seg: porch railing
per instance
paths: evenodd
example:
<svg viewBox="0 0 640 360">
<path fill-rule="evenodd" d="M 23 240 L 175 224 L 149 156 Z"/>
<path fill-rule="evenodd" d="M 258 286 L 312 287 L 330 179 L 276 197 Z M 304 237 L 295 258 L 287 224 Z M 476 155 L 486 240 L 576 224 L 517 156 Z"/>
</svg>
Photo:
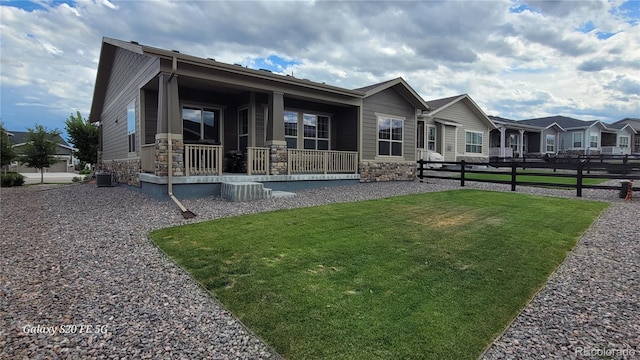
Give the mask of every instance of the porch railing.
<svg viewBox="0 0 640 360">
<path fill-rule="evenodd" d="M 269 175 L 269 166 L 270 150 L 269 148 L 251 147 L 247 147 L 247 175 L 260 174 Z"/>
<path fill-rule="evenodd" d="M 141 145 L 141 164 L 142 172 L 146 172 L 153 173 L 155 172 L 155 144 L 147 144 L 145 145 Z"/>
<path fill-rule="evenodd" d="M 630 155 L 631 153 L 630 149 L 629 147 L 609 146 L 602 146 L 601 149 L 601 153 L 604 155 Z"/>
<path fill-rule="evenodd" d="M 490 157 L 503 157 L 501 154 L 501 148 L 499 147 L 492 147 L 488 150 L 490 150 Z M 509 147 L 505 147 L 504 149 L 505 153 L 504 152 L 504 157 L 513 157 L 514 153 L 513 148 Z"/>
<path fill-rule="evenodd" d="M 304 150 L 288 149 L 288 174 L 307 173 L 321 173 L 325 174 L 332 173 L 357 173 L 358 169 L 358 152 L 342 151 L 320 150 Z"/>
<path fill-rule="evenodd" d="M 223 147 L 216 145 L 198 145 L 188 144 L 184 146 L 185 176 L 198 175 L 222 175 L 223 163 Z"/>
</svg>

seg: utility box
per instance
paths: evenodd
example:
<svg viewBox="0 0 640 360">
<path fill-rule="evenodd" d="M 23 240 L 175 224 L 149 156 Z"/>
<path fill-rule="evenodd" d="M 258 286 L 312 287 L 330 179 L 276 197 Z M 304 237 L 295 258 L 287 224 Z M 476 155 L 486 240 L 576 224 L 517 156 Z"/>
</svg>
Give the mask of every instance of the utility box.
<svg viewBox="0 0 640 360">
<path fill-rule="evenodd" d="M 104 173 L 96 173 L 96 183 L 97 187 L 112 187 L 115 185 L 113 180 L 113 175 L 110 173 L 102 172 Z"/>
</svg>

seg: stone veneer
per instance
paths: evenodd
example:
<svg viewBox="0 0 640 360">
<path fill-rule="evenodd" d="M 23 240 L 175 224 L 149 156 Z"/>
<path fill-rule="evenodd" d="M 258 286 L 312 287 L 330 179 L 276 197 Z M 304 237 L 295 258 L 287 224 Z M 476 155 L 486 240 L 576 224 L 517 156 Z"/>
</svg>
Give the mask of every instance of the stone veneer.
<svg viewBox="0 0 640 360">
<path fill-rule="evenodd" d="M 109 172 L 113 175 L 116 182 L 121 183 L 125 183 L 132 186 L 141 187 L 138 175 L 141 168 L 141 163 L 139 158 L 135 159 L 127 160 L 102 160 L 100 168 L 101 170 Z"/>
<path fill-rule="evenodd" d="M 287 145 L 270 145 L 269 174 L 272 175 L 286 175 L 288 172 L 288 160 Z"/>
<path fill-rule="evenodd" d="M 165 137 L 157 137 L 155 141 L 155 176 L 168 176 L 168 139 Z M 182 139 L 176 139 L 172 138 L 172 151 L 173 161 L 172 159 L 173 176 L 185 176 L 184 158 L 184 143 Z"/>
<path fill-rule="evenodd" d="M 413 162 L 360 162 L 359 164 L 360 182 L 396 181 L 399 180 L 414 180 L 416 177 L 417 164 Z"/>
</svg>

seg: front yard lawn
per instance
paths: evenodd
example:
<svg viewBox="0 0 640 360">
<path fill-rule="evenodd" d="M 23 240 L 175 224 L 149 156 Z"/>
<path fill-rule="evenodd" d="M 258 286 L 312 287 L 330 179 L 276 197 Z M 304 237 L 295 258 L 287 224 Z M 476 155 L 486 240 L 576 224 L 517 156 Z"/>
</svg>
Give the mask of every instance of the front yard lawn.
<svg viewBox="0 0 640 360">
<path fill-rule="evenodd" d="M 519 312 L 573 247 L 581 234 L 606 207 L 607 203 L 474 190 L 456 190 L 367 201 L 279 211 L 235 217 L 159 230 L 151 234 L 153 241 L 179 264 L 187 270 L 236 316 L 287 359 L 475 359 Z"/>
</svg>

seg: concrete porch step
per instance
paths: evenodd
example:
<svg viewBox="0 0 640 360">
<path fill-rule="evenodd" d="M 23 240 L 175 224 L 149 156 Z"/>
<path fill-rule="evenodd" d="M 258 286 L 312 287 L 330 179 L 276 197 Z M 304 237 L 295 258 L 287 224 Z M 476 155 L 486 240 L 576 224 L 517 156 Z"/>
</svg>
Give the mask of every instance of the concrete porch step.
<svg viewBox="0 0 640 360">
<path fill-rule="evenodd" d="M 224 199 L 235 202 L 244 202 L 257 200 L 271 198 L 272 194 L 271 189 L 265 189 L 262 183 L 254 182 L 223 182 L 221 185 L 221 197 Z"/>
<path fill-rule="evenodd" d="M 292 198 L 296 197 L 296 194 L 292 192 L 280 191 L 272 191 L 272 198 Z"/>
</svg>

